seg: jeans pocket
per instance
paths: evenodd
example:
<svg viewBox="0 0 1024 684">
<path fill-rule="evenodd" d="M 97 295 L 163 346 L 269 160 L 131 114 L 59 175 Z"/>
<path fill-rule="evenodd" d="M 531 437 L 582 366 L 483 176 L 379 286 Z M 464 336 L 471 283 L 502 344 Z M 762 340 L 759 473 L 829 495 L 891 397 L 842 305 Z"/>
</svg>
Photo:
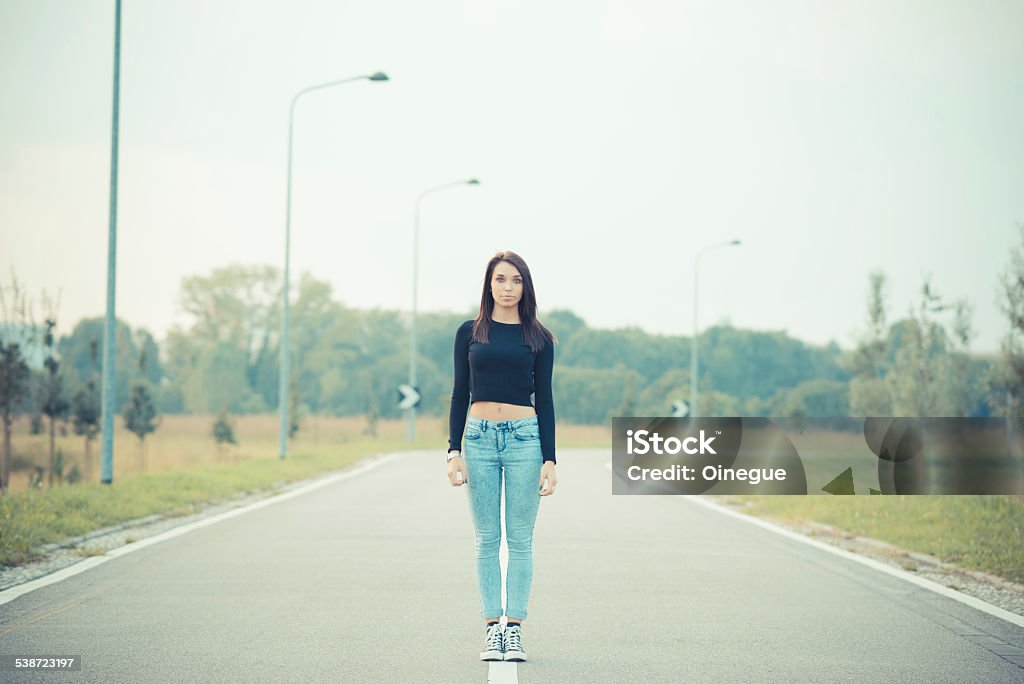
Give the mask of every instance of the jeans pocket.
<svg viewBox="0 0 1024 684">
<path fill-rule="evenodd" d="M 514 433 L 515 438 L 520 441 L 530 441 L 539 440 L 539 429 L 536 427 L 531 426 L 531 427 L 520 428 L 515 430 Z"/>
<path fill-rule="evenodd" d="M 482 432 L 477 428 L 471 427 L 467 427 L 464 432 L 465 439 L 470 440 L 479 440 L 482 436 Z"/>
</svg>

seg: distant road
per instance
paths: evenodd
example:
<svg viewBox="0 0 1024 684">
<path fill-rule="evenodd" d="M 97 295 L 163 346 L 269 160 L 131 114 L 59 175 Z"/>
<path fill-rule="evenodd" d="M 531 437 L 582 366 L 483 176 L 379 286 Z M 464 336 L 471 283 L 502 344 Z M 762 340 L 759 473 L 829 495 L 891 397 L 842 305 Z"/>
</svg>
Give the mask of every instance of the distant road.
<svg viewBox="0 0 1024 684">
<path fill-rule="evenodd" d="M 404 454 L 362 474 L 139 550 L 0 606 L 0 654 L 80 655 L 82 672 L 36 674 L 0 672 L 3 682 L 486 682 L 490 668 L 477 659 L 483 640 L 473 560 L 473 535 L 465 489 L 449 487 L 442 451 Z M 558 495 L 543 498 L 536 532 L 534 588 L 523 633 L 529 661 L 518 666 L 501 663 L 491 673 L 527 684 L 545 682 L 866 682 L 1024 682 L 1024 629 L 909 583 L 777 535 L 677 497 L 612 496 L 607 450 L 560 450 Z"/>
</svg>

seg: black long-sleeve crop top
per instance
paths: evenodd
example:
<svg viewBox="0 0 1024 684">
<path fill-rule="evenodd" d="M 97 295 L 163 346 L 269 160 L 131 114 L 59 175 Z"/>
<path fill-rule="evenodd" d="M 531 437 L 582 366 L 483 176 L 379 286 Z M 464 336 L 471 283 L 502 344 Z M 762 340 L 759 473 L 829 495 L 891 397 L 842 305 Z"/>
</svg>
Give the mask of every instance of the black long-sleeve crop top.
<svg viewBox="0 0 1024 684">
<path fill-rule="evenodd" d="M 491 320 L 488 344 L 472 340 L 473 320 L 467 320 L 457 329 L 454 346 L 454 384 L 450 413 L 450 429 L 449 450 L 460 450 L 470 401 L 489 401 L 534 407 L 537 413 L 543 460 L 555 462 L 555 421 L 552 392 L 552 375 L 554 354 L 553 343 L 549 341 L 536 355 L 524 340 L 521 324 L 509 324 Z M 535 398 L 531 404 L 531 393 Z"/>
</svg>

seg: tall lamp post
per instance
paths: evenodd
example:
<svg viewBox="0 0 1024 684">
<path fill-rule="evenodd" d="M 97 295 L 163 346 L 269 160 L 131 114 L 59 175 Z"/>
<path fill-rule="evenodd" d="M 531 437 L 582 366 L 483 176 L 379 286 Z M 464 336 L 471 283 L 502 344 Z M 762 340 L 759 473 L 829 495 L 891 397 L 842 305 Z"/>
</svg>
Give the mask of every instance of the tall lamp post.
<svg viewBox="0 0 1024 684">
<path fill-rule="evenodd" d="M 289 385 L 289 329 L 290 315 L 289 292 L 290 268 L 290 233 L 291 211 L 294 113 L 297 102 L 302 95 L 312 91 L 361 80 L 378 81 L 389 81 L 388 76 L 382 72 L 323 83 L 302 89 L 292 98 L 289 113 L 286 213 L 285 266 L 284 265 L 282 331 L 280 352 L 279 401 L 280 424 L 279 429 L 279 453 L 281 460 L 286 457 L 289 432 L 288 407 Z"/>
<path fill-rule="evenodd" d="M 428 194 L 446 189 L 467 185 L 480 185 L 480 180 L 472 178 L 446 184 L 428 189 L 419 194 L 416 201 L 415 210 L 413 245 L 413 281 L 409 371 L 409 386 L 415 388 L 417 384 L 416 364 L 417 350 L 417 336 L 416 331 L 417 309 L 418 275 L 418 248 L 421 207 L 422 200 Z M 415 434 L 416 406 L 409 408 L 407 437 L 410 442 L 415 442 Z"/>
<path fill-rule="evenodd" d="M 102 414 L 101 484 L 113 484 L 114 415 L 116 410 L 115 392 L 116 354 L 116 246 L 118 171 L 120 67 L 121 1 L 115 1 L 114 60 L 110 185 L 109 202 L 107 293 L 102 368 L 102 391 L 101 398 Z M 3 472 L 3 486 L 7 487 L 7 473 Z"/>
<path fill-rule="evenodd" d="M 697 416 L 698 391 L 697 387 L 698 377 L 698 288 L 699 284 L 698 271 L 700 257 L 706 252 L 723 247 L 736 246 L 741 244 L 740 240 L 733 240 L 704 247 L 698 252 L 694 260 L 694 291 L 693 314 L 693 333 L 691 341 L 691 386 L 689 416 Z"/>
</svg>

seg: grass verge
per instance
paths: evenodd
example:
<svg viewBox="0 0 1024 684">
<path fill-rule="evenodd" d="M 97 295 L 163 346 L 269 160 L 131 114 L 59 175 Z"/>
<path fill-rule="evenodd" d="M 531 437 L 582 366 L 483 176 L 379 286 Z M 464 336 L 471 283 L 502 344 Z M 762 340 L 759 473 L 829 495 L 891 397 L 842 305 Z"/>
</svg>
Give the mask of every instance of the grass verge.
<svg viewBox="0 0 1024 684">
<path fill-rule="evenodd" d="M 1024 584 L 1024 496 L 898 496 L 730 496 L 725 498 L 731 503 L 744 505 L 743 512 L 782 522 L 799 522 L 810 521 L 828 524 L 852 534 L 881 540 L 909 550 L 930 554 L 940 559 L 969 569 L 982 571 Z"/>
</svg>

